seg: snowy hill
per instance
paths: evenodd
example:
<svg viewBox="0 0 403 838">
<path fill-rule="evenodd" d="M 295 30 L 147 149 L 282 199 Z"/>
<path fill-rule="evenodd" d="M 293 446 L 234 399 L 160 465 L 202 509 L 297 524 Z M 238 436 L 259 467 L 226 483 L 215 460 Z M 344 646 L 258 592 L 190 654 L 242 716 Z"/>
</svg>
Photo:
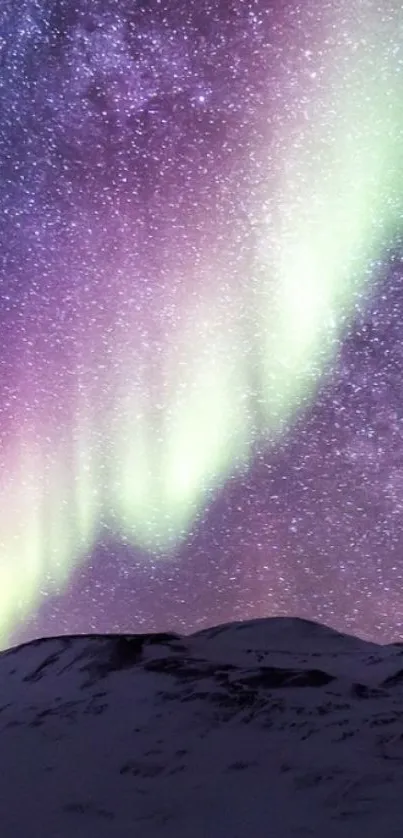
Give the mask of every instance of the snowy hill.
<svg viewBox="0 0 403 838">
<path fill-rule="evenodd" d="M 185 637 L 172 634 L 59 637 L 25 644 L 0 655 L 0 818 L 2 838 L 173 838 L 289 838 L 303 835 L 318 838 L 402 836 L 403 828 L 403 645 L 377 646 L 300 619 L 276 618 L 222 626 Z"/>
</svg>

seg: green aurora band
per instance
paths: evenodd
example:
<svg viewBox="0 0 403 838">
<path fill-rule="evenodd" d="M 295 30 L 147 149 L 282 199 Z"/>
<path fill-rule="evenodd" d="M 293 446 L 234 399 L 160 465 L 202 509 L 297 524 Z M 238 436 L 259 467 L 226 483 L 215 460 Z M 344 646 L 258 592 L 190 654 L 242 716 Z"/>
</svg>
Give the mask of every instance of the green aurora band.
<svg viewBox="0 0 403 838">
<path fill-rule="evenodd" d="M 358 298 L 371 276 L 371 265 L 391 243 L 398 229 L 402 173 L 399 137 L 403 123 L 398 74 L 388 53 L 392 24 L 362 13 L 359 36 L 350 24 L 350 38 L 338 36 L 337 24 L 329 20 L 315 44 L 315 53 L 299 89 L 283 94 L 296 102 L 280 122 L 274 150 L 266 157 L 267 184 L 258 209 L 255 202 L 250 214 L 255 244 L 246 285 L 252 291 L 247 319 L 245 289 L 235 287 L 231 296 L 220 272 L 226 269 L 207 252 L 197 264 L 189 265 L 190 278 L 174 277 L 167 295 L 174 318 L 160 326 L 167 309 L 163 300 L 155 307 L 148 351 L 140 339 L 136 313 L 123 318 L 111 309 L 108 332 L 82 323 L 86 335 L 82 353 L 77 353 L 56 418 L 45 403 L 31 402 L 29 416 L 24 402 L 9 449 L 1 489 L 0 640 L 5 644 L 17 625 L 36 608 L 44 591 L 65 587 L 74 569 L 96 543 L 102 521 L 119 537 L 146 551 L 167 555 L 186 537 L 211 496 L 233 474 L 248 467 L 255 440 L 272 445 L 301 409 L 309 404 Z M 117 267 L 115 281 L 122 301 L 130 294 L 130 278 L 123 264 Z M 32 368 L 22 366 L 20 392 L 32 392 Z M 47 378 L 59 375 L 56 363 L 42 372 Z M 252 393 L 259 386 L 260 411 L 254 409 Z M 251 385 L 251 342 L 255 380 Z M 265 155 L 257 148 L 261 172 Z M 268 128 L 267 148 L 274 147 Z M 273 185 L 272 168 L 280 175 Z M 347 15 L 353 20 L 353 3 Z"/>
</svg>

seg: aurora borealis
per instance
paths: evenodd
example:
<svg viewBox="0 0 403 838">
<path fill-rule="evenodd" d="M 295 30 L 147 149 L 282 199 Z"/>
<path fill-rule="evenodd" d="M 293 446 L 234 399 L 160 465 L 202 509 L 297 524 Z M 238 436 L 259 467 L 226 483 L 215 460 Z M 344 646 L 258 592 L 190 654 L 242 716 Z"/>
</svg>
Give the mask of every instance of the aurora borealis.
<svg viewBox="0 0 403 838">
<path fill-rule="evenodd" d="M 285 613 L 308 617 L 381 641 L 397 636 L 403 621 L 403 502 L 402 357 L 403 269 L 400 264 L 403 112 L 402 97 L 403 15 L 398 3 L 352 2 L 187 2 L 115 0 L 9 0 L 0 10 L 0 203 L 1 207 L 0 384 L 1 483 L 0 528 L 0 645 L 17 638 L 62 632 L 171 629 L 187 631 L 216 622 Z"/>
</svg>

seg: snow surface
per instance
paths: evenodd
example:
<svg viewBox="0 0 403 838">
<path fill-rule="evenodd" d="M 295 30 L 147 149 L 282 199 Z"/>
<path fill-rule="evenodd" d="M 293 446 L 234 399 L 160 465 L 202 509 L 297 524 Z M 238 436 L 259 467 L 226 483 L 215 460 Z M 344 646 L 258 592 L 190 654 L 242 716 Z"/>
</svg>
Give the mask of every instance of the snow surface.
<svg viewBox="0 0 403 838">
<path fill-rule="evenodd" d="M 299 619 L 277 618 L 221 626 L 186 637 L 175 635 L 90 635 L 38 640 L 0 654 L 0 838 L 178 838 L 290 838 L 294 836 L 373 838 L 403 836 L 403 645 L 380 646 L 341 634 L 323 626 Z"/>
</svg>

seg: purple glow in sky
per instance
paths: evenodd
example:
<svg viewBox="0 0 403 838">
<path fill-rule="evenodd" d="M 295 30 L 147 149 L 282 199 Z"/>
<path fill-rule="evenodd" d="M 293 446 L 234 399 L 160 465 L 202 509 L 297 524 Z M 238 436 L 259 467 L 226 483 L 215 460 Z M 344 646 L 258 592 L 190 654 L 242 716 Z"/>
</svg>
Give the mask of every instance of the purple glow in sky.
<svg viewBox="0 0 403 838">
<path fill-rule="evenodd" d="M 0 10 L 0 142 L 1 268 L 0 291 L 0 642 L 68 632 L 171 629 L 185 632 L 219 622 L 283 614 L 307 617 L 376 640 L 397 639 L 403 622 L 403 264 L 401 257 L 403 15 L 395 3 L 355 2 L 171 2 L 10 0 Z"/>
</svg>

